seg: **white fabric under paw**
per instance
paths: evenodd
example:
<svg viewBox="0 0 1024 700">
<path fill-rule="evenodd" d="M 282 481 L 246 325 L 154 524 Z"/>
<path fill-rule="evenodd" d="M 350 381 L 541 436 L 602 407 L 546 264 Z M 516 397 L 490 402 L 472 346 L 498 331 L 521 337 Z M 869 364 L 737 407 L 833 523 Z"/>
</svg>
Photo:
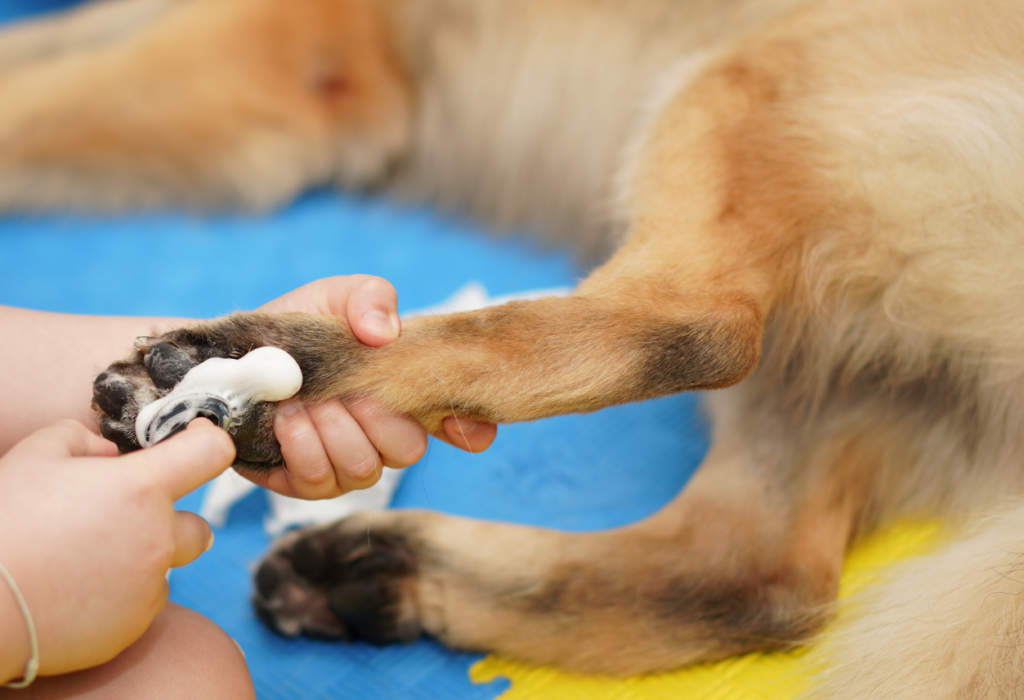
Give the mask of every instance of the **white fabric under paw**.
<svg viewBox="0 0 1024 700">
<path fill-rule="evenodd" d="M 296 361 L 286 351 L 273 347 L 261 347 L 238 359 L 212 358 L 192 368 L 168 395 L 146 406 L 140 411 L 135 424 L 137 438 L 143 447 L 149 447 L 181 430 L 188 422 L 201 414 L 214 419 L 222 428 L 229 429 L 240 424 L 250 407 L 258 402 L 277 402 L 289 398 L 298 392 L 302 385 L 302 373 Z"/>
<path fill-rule="evenodd" d="M 293 527 L 328 523 L 336 521 L 358 512 L 385 510 L 390 504 L 394 493 L 402 479 L 405 470 L 383 468 L 379 481 L 369 488 L 353 491 L 336 498 L 311 501 L 287 497 L 273 492 L 268 492 L 269 510 L 264 520 L 264 528 L 268 535 L 275 537 Z"/>
</svg>

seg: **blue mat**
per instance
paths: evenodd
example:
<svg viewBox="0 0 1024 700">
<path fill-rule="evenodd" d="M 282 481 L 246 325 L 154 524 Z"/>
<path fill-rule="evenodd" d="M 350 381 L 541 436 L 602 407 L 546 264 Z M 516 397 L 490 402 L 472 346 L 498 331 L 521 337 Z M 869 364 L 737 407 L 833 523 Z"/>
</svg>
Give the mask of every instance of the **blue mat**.
<svg viewBox="0 0 1024 700">
<path fill-rule="evenodd" d="M 271 216 L 196 216 L 174 213 L 107 217 L 63 216 L 0 218 L 0 304 L 56 311 L 97 314 L 213 316 L 253 307 L 318 277 L 359 272 L 381 275 L 396 285 L 402 311 L 440 302 L 467 281 L 480 280 L 492 295 L 572 284 L 583 275 L 567 252 L 540 252 L 524 242 L 492 239 L 462 221 L 426 210 L 328 193 L 314 193 Z M 425 507 L 456 514 L 575 530 L 599 529 L 631 522 L 653 512 L 679 492 L 706 450 L 706 432 L 691 394 L 591 413 L 502 427 L 496 444 L 483 455 L 468 455 L 436 441 L 420 463 L 410 468 L 394 498 L 395 507 Z M 454 653 L 429 640 L 389 648 L 281 639 L 259 625 L 248 604 L 252 566 L 268 544 L 261 525 L 267 503 L 259 490 L 235 507 L 213 550 L 172 577 L 172 599 L 210 616 L 244 646 L 260 699 L 495 699 L 506 686 L 501 682 L 474 686 L 466 673 L 476 656 Z M 0 0 L 0 20 L 71 4 L 63 0 Z M 202 496 L 198 492 L 183 499 L 182 507 L 196 509 Z"/>
</svg>

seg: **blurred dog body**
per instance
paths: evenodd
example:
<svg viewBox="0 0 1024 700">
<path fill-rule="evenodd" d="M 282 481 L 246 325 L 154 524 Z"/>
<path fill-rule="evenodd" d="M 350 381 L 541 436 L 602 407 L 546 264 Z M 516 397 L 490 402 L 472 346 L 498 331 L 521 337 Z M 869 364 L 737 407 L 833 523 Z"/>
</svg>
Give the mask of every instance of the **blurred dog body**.
<svg viewBox="0 0 1024 700">
<path fill-rule="evenodd" d="M 425 631 L 451 644 L 597 672 L 642 673 L 800 641 L 821 627 L 835 598 L 843 554 L 854 539 L 902 516 L 966 518 L 1005 506 L 964 541 L 904 569 L 842 638 L 834 671 L 815 692 L 826 698 L 1011 698 L 1024 675 L 1022 584 L 1012 576 L 1022 563 L 1024 508 L 1006 502 L 1024 490 L 1024 323 L 1024 11 L 1011 0 L 629 0 L 111 0 L 9 30 L 0 37 L 0 204 L 6 210 L 164 206 L 271 208 L 315 184 L 377 189 L 460 209 L 505 228 L 530 227 L 592 259 L 616 251 L 572 296 L 413 322 L 397 343 L 372 357 L 345 353 L 353 369 L 311 389 L 310 397 L 371 392 L 432 427 L 452 408 L 485 421 L 525 420 L 693 389 L 708 389 L 715 441 L 703 467 L 677 500 L 648 521 L 608 533 L 569 535 L 420 514 L 392 514 L 374 526 L 402 541 L 417 566 L 404 572 L 389 640 Z M 336 337 L 325 330 L 319 356 L 330 365 Z"/>
</svg>

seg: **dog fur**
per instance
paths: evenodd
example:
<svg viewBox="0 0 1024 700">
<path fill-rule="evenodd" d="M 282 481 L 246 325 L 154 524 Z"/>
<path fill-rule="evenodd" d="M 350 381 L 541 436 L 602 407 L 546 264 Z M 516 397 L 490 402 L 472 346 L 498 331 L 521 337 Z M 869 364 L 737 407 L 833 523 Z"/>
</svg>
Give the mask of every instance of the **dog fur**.
<svg viewBox="0 0 1024 700">
<path fill-rule="evenodd" d="M 1024 290 L 1024 10 L 1012 0 L 507 0 L 110 0 L 0 34 L 0 206 L 12 211 L 76 207 L 111 209 L 164 205 L 270 208 L 310 185 L 332 182 L 460 208 L 503 227 L 529 225 L 592 256 L 616 250 L 572 295 L 410 322 L 397 342 L 381 349 L 362 348 L 337 319 L 236 315 L 163 338 L 191 363 L 272 343 L 293 352 L 304 370 L 304 399 L 372 394 L 434 429 L 450 412 L 497 422 L 524 420 L 706 388 L 714 444 L 694 479 L 669 506 L 645 521 L 607 533 L 570 534 L 407 511 L 375 517 L 370 548 L 362 520 L 290 535 L 271 552 L 257 576 L 256 609 L 280 632 L 393 641 L 428 633 L 449 644 L 600 673 L 634 674 L 801 642 L 829 619 L 845 550 L 858 538 L 901 516 L 968 518 L 1002 507 L 966 540 L 904 569 L 837 645 L 838 663 L 816 692 L 823 698 L 1016 698 L 1022 683 L 1021 507 L 1012 505 L 1024 488 L 1024 325 L 1018 321 Z M 105 433 L 132 449 L 134 412 L 175 379 L 152 375 L 145 347 L 103 375 L 96 388 Z M 254 417 L 239 440 L 244 467 L 264 468 L 280 461 L 266 409 Z"/>
</svg>

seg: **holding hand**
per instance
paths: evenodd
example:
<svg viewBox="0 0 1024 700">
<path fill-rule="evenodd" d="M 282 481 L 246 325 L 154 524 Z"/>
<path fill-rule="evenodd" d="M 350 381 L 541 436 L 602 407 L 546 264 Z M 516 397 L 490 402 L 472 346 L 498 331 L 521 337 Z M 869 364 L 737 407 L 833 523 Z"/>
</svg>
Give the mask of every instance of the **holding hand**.
<svg viewBox="0 0 1024 700">
<path fill-rule="evenodd" d="M 309 499 L 333 497 L 351 490 L 370 487 L 380 478 L 382 467 L 403 468 L 419 460 L 427 448 L 427 435 L 421 425 L 410 418 L 388 412 L 382 405 L 371 398 L 345 402 L 336 400 L 306 407 L 294 400 L 279 403 L 274 429 L 287 465 L 264 475 L 246 474 L 253 481 L 285 495 Z M 357 338 L 366 345 L 380 347 L 398 339 L 401 328 L 397 307 L 397 295 L 392 285 L 381 278 L 365 274 L 321 279 L 297 289 L 261 307 L 259 311 L 275 313 L 294 312 L 345 317 Z M 496 437 L 496 425 L 452 416 L 445 421 L 443 432 L 435 436 L 467 451 L 478 452 L 487 449 Z"/>
<path fill-rule="evenodd" d="M 117 447 L 72 421 L 64 421 L 38 431 L 15 446 L 0 461 L 0 558 L 25 596 L 38 636 L 42 675 L 53 675 L 86 668 L 108 661 L 139 637 L 168 601 L 167 569 L 192 562 L 213 543 L 209 525 L 196 514 L 175 511 L 174 501 L 224 471 L 234 461 L 235 449 L 228 435 L 203 419 L 193 422 L 186 431 L 153 448 L 117 458 Z M 11 592 L 0 580 L 0 626 L 5 632 L 0 654 L 0 683 L 20 676 L 30 655 L 28 631 Z"/>
</svg>

